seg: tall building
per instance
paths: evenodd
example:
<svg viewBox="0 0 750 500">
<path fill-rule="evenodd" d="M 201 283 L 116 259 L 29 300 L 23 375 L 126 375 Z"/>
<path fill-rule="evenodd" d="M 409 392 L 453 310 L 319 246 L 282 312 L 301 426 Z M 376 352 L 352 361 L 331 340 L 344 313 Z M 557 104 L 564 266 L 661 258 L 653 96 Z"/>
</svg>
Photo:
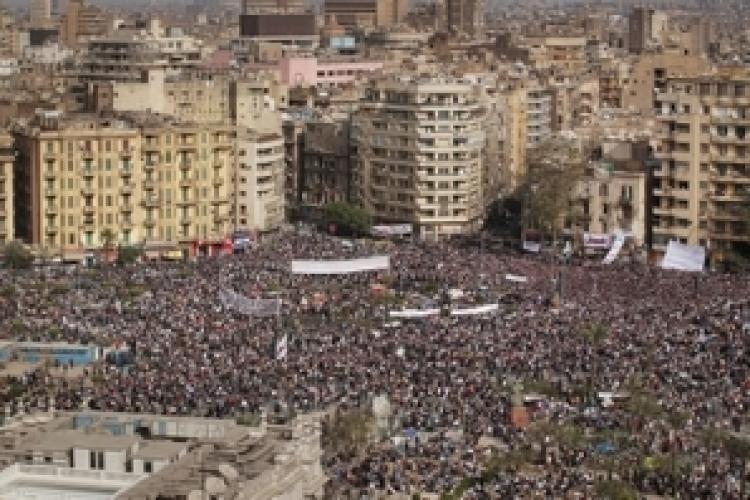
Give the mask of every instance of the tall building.
<svg viewBox="0 0 750 500">
<path fill-rule="evenodd" d="M 284 184 L 285 180 L 284 139 L 280 133 L 260 133 L 250 129 L 239 129 L 237 136 L 237 163 L 238 167 L 236 171 L 237 185 L 233 202 L 235 227 L 242 230 L 265 231 L 279 227 L 285 219 L 285 201 Z"/>
<path fill-rule="evenodd" d="M 654 10 L 646 7 L 635 7 L 630 13 L 628 25 L 629 52 L 637 54 L 642 52 L 647 48 L 652 36 L 653 20 Z"/>
<path fill-rule="evenodd" d="M 80 43 L 81 39 L 105 35 L 107 31 L 107 26 L 105 13 L 99 7 L 86 5 L 83 0 L 68 0 L 66 15 L 62 17 L 60 28 L 60 39 L 63 44 L 69 47 L 76 47 Z"/>
<path fill-rule="evenodd" d="M 30 25 L 34 28 L 44 28 L 49 26 L 51 22 L 51 15 L 52 11 L 51 0 L 31 0 L 30 9 Z"/>
<path fill-rule="evenodd" d="M 471 233 L 482 226 L 486 207 L 495 200 L 484 196 L 483 189 L 486 164 L 483 155 L 488 138 L 483 128 L 487 110 L 474 85 L 465 80 L 434 78 L 402 78 L 375 79 L 365 91 L 365 97 L 353 118 L 353 132 L 355 147 L 355 185 L 359 201 L 377 221 L 414 223 L 421 237 L 434 240 L 453 234 Z"/>
<path fill-rule="evenodd" d="M 408 2 L 404 0 L 324 0 L 324 13 L 329 23 L 344 26 L 371 26 L 388 27 L 399 23 L 403 21 L 408 11 Z"/>
<path fill-rule="evenodd" d="M 14 240 L 14 213 L 13 206 L 14 200 L 13 193 L 14 177 L 13 173 L 14 156 L 13 141 L 11 136 L 4 133 L 0 133 L 0 246 Z"/>
<path fill-rule="evenodd" d="M 746 212 L 750 198 L 750 73 L 728 73 L 716 75 L 668 79 L 666 89 L 656 97 L 657 113 L 661 128 L 656 155 L 658 166 L 654 171 L 653 200 L 653 242 L 655 250 L 663 250 L 670 240 L 709 247 L 714 260 L 720 260 L 732 252 L 748 247 L 750 236 L 747 225 Z"/>
<path fill-rule="evenodd" d="M 480 37 L 484 35 L 485 21 L 485 7 L 484 0 L 445 0 L 445 5 L 446 25 L 449 31 L 459 34 L 463 34 L 472 37 Z"/>
</svg>

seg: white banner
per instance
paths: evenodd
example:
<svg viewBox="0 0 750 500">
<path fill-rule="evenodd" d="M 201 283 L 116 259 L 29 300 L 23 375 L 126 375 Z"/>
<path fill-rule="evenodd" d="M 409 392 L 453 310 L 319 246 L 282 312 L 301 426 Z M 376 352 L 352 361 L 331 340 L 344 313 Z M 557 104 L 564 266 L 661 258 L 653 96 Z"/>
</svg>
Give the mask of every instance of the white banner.
<svg viewBox="0 0 750 500">
<path fill-rule="evenodd" d="M 424 318 L 440 314 L 440 309 L 434 308 L 436 309 L 426 309 L 422 310 L 416 309 L 408 309 L 397 311 L 390 311 L 388 315 L 392 318 L 411 319 Z"/>
<path fill-rule="evenodd" d="M 593 233 L 585 232 L 583 236 L 583 244 L 585 248 L 594 249 L 605 250 L 610 248 L 612 241 L 610 235 L 606 234 Z"/>
<path fill-rule="evenodd" d="M 618 233 L 608 253 L 605 257 L 603 261 L 604 264 L 609 264 L 613 263 L 618 256 L 625 242 L 625 234 L 621 233 Z"/>
<path fill-rule="evenodd" d="M 377 236 L 400 236 L 411 235 L 413 231 L 413 226 L 410 224 L 394 224 L 390 225 L 377 225 L 371 227 L 371 234 Z"/>
<path fill-rule="evenodd" d="M 389 256 L 374 256 L 372 257 L 343 260 L 293 260 L 291 264 L 291 269 L 293 274 L 346 274 L 371 271 L 388 270 L 390 266 Z"/>
<path fill-rule="evenodd" d="M 487 304 L 483 305 L 469 308 L 454 309 L 450 311 L 451 316 L 457 316 L 478 315 L 491 313 L 495 312 L 499 309 L 498 304 Z"/>
<path fill-rule="evenodd" d="M 518 283 L 526 283 L 528 280 L 527 276 L 508 274 L 505 275 L 505 280 Z"/>
<path fill-rule="evenodd" d="M 539 253 L 541 250 L 541 243 L 529 241 L 524 240 L 523 243 L 523 247 L 522 247 L 524 251 L 535 253 Z"/>
<path fill-rule="evenodd" d="M 232 290 L 222 290 L 219 295 L 220 301 L 225 308 L 233 310 L 241 314 L 258 317 L 267 317 L 279 315 L 281 307 L 281 299 L 251 299 Z"/>
<path fill-rule="evenodd" d="M 662 269 L 668 269 L 695 272 L 702 272 L 704 269 L 706 254 L 705 248 L 701 246 L 689 245 L 682 244 L 677 241 L 670 241 L 667 247 L 666 253 L 661 263 Z"/>
</svg>

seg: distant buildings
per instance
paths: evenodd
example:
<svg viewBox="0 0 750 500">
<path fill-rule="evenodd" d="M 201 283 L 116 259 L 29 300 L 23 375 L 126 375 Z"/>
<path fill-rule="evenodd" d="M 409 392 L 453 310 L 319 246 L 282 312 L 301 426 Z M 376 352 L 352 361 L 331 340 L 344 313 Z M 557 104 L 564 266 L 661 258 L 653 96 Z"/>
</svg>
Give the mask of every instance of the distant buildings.
<svg viewBox="0 0 750 500">
<path fill-rule="evenodd" d="M 404 0 L 325 0 L 323 8 L 327 23 L 345 26 L 353 26 L 388 27 L 398 24 L 404 20 L 408 10 L 408 2 Z"/>
<path fill-rule="evenodd" d="M 445 6 L 446 26 L 448 30 L 454 33 L 470 37 L 483 38 L 485 26 L 485 5 L 484 0 L 445 0 Z"/>
</svg>

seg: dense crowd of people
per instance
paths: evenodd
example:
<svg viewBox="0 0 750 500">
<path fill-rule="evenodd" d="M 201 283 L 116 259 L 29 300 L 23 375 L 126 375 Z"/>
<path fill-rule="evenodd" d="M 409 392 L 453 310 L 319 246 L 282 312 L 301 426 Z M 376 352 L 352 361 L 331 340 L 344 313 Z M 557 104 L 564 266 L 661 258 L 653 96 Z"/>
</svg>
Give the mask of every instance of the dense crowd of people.
<svg viewBox="0 0 750 500">
<path fill-rule="evenodd" d="M 59 408 L 231 417 L 281 406 L 297 412 L 335 408 L 338 413 L 369 406 L 375 396 L 386 395 L 392 409 L 381 437 L 361 445 L 339 447 L 324 458 L 332 498 L 367 498 L 378 493 L 444 492 L 464 488 L 467 499 L 589 495 L 601 477 L 622 482 L 643 493 L 679 493 L 684 498 L 740 499 L 742 471 L 719 436 L 747 434 L 750 385 L 750 281 L 746 275 L 688 274 L 627 262 L 606 266 L 594 261 L 553 262 L 540 258 L 488 251 L 477 245 L 342 240 L 310 231 L 292 231 L 263 236 L 246 254 L 202 259 L 184 263 L 144 263 L 125 267 L 103 266 L 94 269 L 33 271 L 2 274 L 4 289 L 0 305 L 0 339 L 86 343 L 133 350 L 132 365 L 92 365 L 81 379 L 47 380 L 41 369 L 12 379 L 0 389 L 0 403 L 28 410 L 45 407 L 50 399 Z M 390 254 L 391 270 L 343 275 L 293 275 L 289 269 L 292 258 L 348 258 L 382 253 Z M 490 303 L 500 304 L 497 312 L 473 316 L 439 315 L 395 322 L 387 317 L 392 310 L 457 307 Z M 248 317 L 220 300 L 226 289 L 251 298 L 281 298 L 280 316 Z M 282 333 L 288 335 L 288 355 L 279 360 L 274 345 Z M 511 413 L 522 406 L 530 424 L 512 423 Z M 526 280 L 507 280 L 508 273 Z M 612 393 L 612 402 L 598 393 Z"/>
</svg>

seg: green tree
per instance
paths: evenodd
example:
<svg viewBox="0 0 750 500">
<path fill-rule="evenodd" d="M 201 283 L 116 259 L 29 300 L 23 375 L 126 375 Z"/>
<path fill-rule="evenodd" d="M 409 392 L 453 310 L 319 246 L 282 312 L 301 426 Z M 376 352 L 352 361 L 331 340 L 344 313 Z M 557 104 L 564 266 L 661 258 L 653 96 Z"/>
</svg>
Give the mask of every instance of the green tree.
<svg viewBox="0 0 750 500">
<path fill-rule="evenodd" d="M 740 466 L 740 498 L 746 498 L 745 492 L 746 490 L 746 483 L 745 479 L 747 474 L 748 463 L 750 460 L 750 441 L 746 438 L 731 434 L 724 438 L 724 448 L 729 456 L 734 461 L 739 462 Z"/>
<path fill-rule="evenodd" d="M 523 200 L 523 226 L 527 229 L 536 229 L 556 242 L 570 211 L 570 197 L 576 185 L 585 175 L 588 164 L 589 154 L 588 149 L 568 140 L 556 138 L 547 141 L 534 148 L 529 154 L 527 161 L 527 174 L 516 195 Z"/>
<path fill-rule="evenodd" d="M 123 246 L 119 248 L 117 261 L 119 265 L 125 265 L 135 263 L 139 259 L 142 254 L 142 249 L 136 246 Z"/>
<path fill-rule="evenodd" d="M 628 484 L 622 481 L 610 480 L 600 481 L 595 485 L 596 498 L 604 500 L 637 500 L 639 497 L 637 492 Z"/>
<path fill-rule="evenodd" d="M 30 251 L 17 241 L 13 241 L 5 245 L 2 252 L 5 266 L 11 269 L 26 269 L 31 267 L 34 261 L 34 258 Z"/>
<path fill-rule="evenodd" d="M 337 202 L 326 205 L 323 209 L 323 222 L 329 226 L 334 225 L 336 234 L 346 236 L 361 236 L 369 233 L 371 222 L 369 214 L 362 208 L 343 202 Z"/>
</svg>

